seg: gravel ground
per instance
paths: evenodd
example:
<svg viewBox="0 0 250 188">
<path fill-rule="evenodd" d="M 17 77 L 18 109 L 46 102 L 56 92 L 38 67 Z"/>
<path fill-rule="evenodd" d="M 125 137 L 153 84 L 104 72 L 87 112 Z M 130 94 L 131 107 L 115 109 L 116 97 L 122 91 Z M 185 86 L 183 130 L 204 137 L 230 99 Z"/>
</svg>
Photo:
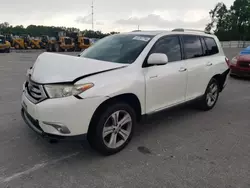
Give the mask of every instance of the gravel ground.
<svg viewBox="0 0 250 188">
<path fill-rule="evenodd" d="M 250 188 L 250 143 L 250 125 L 249 121 L 250 103 L 250 80 L 230 78 L 227 86 L 221 95 L 215 108 L 208 112 L 200 112 L 187 106 L 159 113 L 151 117 L 137 126 L 134 137 L 128 147 L 116 155 L 105 157 L 101 156 L 90 148 L 87 142 L 82 141 L 62 142 L 51 144 L 39 137 L 25 125 L 20 115 L 20 103 L 22 83 L 25 79 L 25 73 L 39 54 L 38 52 L 26 53 L 14 53 L 7 54 L 0 54 L 0 144 L 1 151 L 0 160 L 0 187 L 17 188 L 84 188 L 124 187 L 129 188 L 135 187 L 200 188 L 237 188 Z M 226 55 L 231 58 L 238 53 L 239 49 L 225 49 Z"/>
</svg>

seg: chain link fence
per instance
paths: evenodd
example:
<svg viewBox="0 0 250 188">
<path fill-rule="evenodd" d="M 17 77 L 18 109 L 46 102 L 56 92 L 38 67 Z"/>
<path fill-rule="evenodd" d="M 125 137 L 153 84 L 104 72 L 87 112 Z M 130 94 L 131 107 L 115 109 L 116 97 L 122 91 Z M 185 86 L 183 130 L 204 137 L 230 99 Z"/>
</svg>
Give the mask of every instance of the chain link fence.
<svg viewBox="0 0 250 188">
<path fill-rule="evenodd" d="M 221 44 L 223 48 L 245 48 L 249 46 L 250 46 L 250 41 L 221 41 Z"/>
</svg>

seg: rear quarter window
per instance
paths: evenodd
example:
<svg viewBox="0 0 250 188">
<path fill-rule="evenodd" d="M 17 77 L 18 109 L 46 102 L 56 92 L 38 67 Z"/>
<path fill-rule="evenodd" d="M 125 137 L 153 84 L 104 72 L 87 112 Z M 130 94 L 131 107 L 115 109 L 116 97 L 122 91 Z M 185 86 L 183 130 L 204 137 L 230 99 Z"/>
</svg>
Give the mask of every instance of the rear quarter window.
<svg viewBox="0 0 250 188">
<path fill-rule="evenodd" d="M 219 53 L 219 50 L 217 45 L 215 41 L 212 37 L 203 37 L 204 40 L 207 47 L 206 51 L 206 55 L 213 55 Z"/>
</svg>

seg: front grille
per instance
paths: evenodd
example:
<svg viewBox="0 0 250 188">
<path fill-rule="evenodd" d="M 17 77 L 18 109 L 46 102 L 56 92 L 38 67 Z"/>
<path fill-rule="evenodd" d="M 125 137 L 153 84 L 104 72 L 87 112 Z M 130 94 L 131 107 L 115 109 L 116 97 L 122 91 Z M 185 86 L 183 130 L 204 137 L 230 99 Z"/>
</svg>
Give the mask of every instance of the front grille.
<svg viewBox="0 0 250 188">
<path fill-rule="evenodd" d="M 249 68 L 250 70 L 250 62 L 243 61 L 239 61 L 241 62 L 238 62 L 238 66 L 244 68 Z"/>
<path fill-rule="evenodd" d="M 47 97 L 42 85 L 32 82 L 34 81 L 28 80 L 26 83 L 26 91 L 27 97 L 32 101 L 30 102 L 36 103 L 40 102 L 47 98 Z"/>
<path fill-rule="evenodd" d="M 66 45 L 68 45 L 72 44 L 72 42 L 70 38 L 65 38 L 64 40 Z"/>
</svg>

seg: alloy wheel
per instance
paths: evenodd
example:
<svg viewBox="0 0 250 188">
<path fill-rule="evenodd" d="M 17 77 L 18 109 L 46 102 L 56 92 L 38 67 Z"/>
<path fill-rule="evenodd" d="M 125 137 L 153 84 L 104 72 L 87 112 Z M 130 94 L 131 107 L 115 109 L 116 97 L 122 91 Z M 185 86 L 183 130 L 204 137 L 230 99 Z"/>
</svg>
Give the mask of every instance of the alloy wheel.
<svg viewBox="0 0 250 188">
<path fill-rule="evenodd" d="M 218 87 L 216 83 L 212 83 L 209 87 L 209 89 L 206 96 L 207 105 L 210 107 L 214 105 L 217 99 L 218 95 Z"/>
<path fill-rule="evenodd" d="M 132 129 L 132 120 L 131 115 L 127 112 L 123 110 L 118 110 L 120 111 L 116 111 L 109 116 L 106 121 L 103 128 L 103 132 L 102 135 L 104 143 L 106 146 L 106 147 L 114 149 L 119 147 L 123 145 L 128 139 L 131 133 Z"/>
</svg>

